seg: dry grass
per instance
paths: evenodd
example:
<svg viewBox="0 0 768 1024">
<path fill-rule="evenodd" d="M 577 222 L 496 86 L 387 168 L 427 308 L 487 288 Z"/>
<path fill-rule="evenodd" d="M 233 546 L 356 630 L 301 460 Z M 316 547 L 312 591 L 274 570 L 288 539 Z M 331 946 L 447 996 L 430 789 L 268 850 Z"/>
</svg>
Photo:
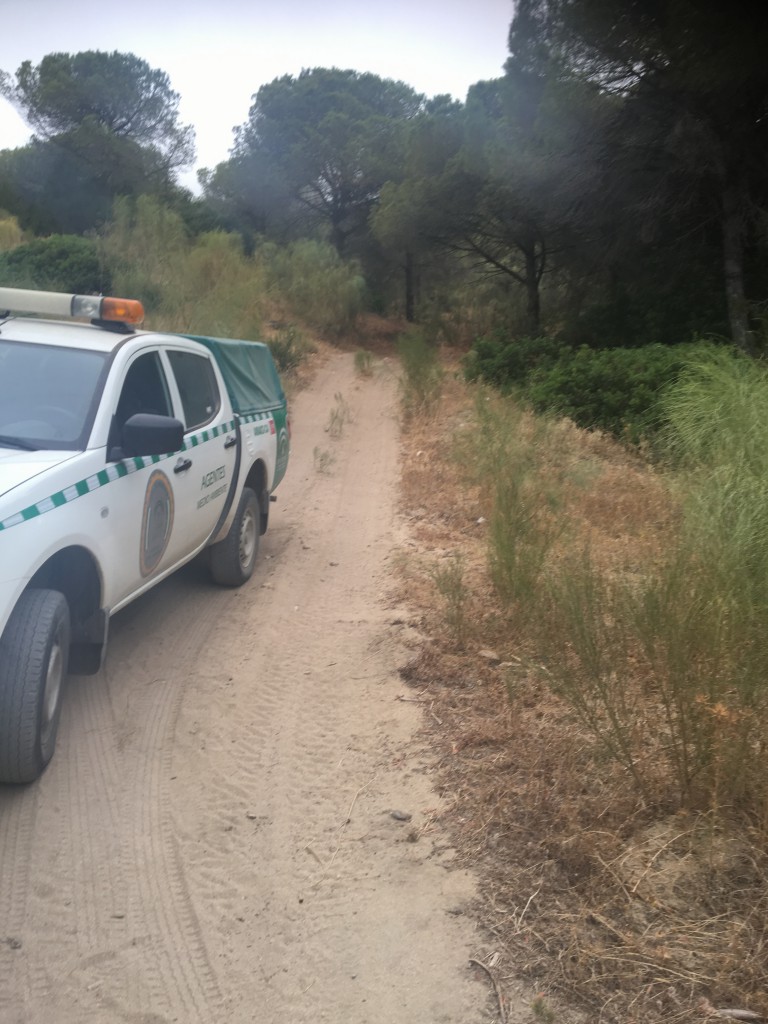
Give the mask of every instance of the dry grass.
<svg viewBox="0 0 768 1024">
<path fill-rule="evenodd" d="M 536 660 L 536 640 L 526 623 L 499 606 L 487 569 L 487 527 L 483 494 L 469 485 L 453 454 L 455 431 L 473 418 L 473 397 L 452 367 L 447 367 L 441 403 L 428 419 L 411 418 L 403 435 L 402 510 L 410 537 L 400 561 L 402 598 L 412 603 L 426 639 L 403 675 L 427 697 L 433 712 L 423 723 L 439 759 L 439 782 L 449 808 L 444 818 L 463 861 L 479 871 L 483 886 L 477 912 L 503 957 L 509 984 L 521 972 L 561 1003 L 557 1019 L 566 1020 L 579 1007 L 592 1022 L 684 1022 L 723 1019 L 722 1008 L 752 1011 L 768 1019 L 768 875 L 764 842 L 738 820 L 728 824 L 666 804 L 662 785 L 652 802 L 641 800 L 628 775 L 602 755 L 567 705 L 552 692 Z M 594 560 L 607 573 L 630 574 L 652 564 L 677 526 L 677 511 L 663 483 L 646 464 L 605 437 L 587 434 L 564 422 L 549 471 L 567 484 L 560 514 L 567 520 L 569 535 L 588 543 Z M 445 597 L 435 586 L 435 570 L 461 557 L 461 599 L 467 628 L 459 643 L 447 624 Z"/>
</svg>

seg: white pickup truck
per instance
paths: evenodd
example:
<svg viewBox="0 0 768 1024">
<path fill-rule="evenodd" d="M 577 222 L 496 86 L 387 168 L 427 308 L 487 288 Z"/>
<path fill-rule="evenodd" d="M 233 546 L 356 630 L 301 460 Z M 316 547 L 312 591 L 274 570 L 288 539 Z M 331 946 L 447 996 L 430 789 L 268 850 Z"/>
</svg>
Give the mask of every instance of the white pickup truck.
<svg viewBox="0 0 768 1024">
<path fill-rule="evenodd" d="M 137 329 L 145 314 L 137 301 L 0 288 L 0 783 L 26 783 L 38 778 L 53 755 L 67 672 L 94 673 L 102 667 L 110 616 L 201 552 L 206 554 L 214 581 L 231 587 L 245 583 L 253 573 L 260 535 L 266 531 L 271 497 L 287 466 L 291 439 L 286 400 L 269 348 L 261 343 L 155 333 Z"/>
</svg>

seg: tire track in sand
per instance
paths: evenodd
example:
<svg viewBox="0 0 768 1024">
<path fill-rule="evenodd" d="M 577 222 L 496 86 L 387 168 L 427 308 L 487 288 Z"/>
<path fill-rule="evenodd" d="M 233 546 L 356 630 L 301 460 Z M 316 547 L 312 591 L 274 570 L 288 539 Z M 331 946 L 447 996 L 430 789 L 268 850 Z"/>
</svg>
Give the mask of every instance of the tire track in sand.
<svg viewBox="0 0 768 1024">
<path fill-rule="evenodd" d="M 466 976 L 460 925 L 435 903 L 465 899 L 471 889 L 464 875 L 447 873 L 429 839 L 408 844 L 388 812 L 408 800 L 437 802 L 415 759 L 413 784 L 392 766 L 403 758 L 403 740 L 415 726 L 411 707 L 393 702 L 401 688 L 395 672 L 397 650 L 385 605 L 387 560 L 396 540 L 397 440 L 394 381 L 384 365 L 370 382 L 356 379 L 350 356 L 333 357 L 308 393 L 299 396 L 290 476 L 279 491 L 279 517 L 268 534 L 266 573 L 257 602 L 243 608 L 211 638 L 211 658 L 224 663 L 226 650 L 238 650 L 218 679 L 200 679 L 184 709 L 197 740 L 205 721 L 204 773 L 209 782 L 195 807 L 183 800 L 187 835 L 205 835 L 205 843 L 188 845 L 188 866 L 207 931 L 222 949 L 222 974 L 231 979 L 230 1020 L 239 1024 L 252 1020 L 253 999 L 258 1000 L 260 1024 L 316 1022 L 471 1022 L 484 1020 L 483 999 Z M 323 429 L 339 392 L 354 412 L 338 441 L 328 438 Z M 217 836 L 228 848 L 228 889 L 222 888 Z M 314 455 L 318 443 L 333 456 L 328 472 L 318 472 Z M 218 705 L 218 720 L 206 719 L 202 701 Z"/>
<path fill-rule="evenodd" d="M 14 987 L 6 1002 L 24 1024 L 56 1018 L 58 1024 L 91 1021 L 161 1021 L 178 1019 L 206 1024 L 217 1018 L 223 1002 L 189 895 L 171 819 L 171 761 L 174 730 L 188 678 L 184 666 L 196 659 L 207 641 L 206 610 L 230 596 L 198 582 L 188 569 L 116 618 L 106 670 L 98 678 L 70 679 L 57 756 L 39 784 L 16 794 L 21 806 L 15 823 L 5 815 L 0 816 L 0 836 L 7 843 L 31 830 L 45 830 L 44 843 L 27 841 L 27 884 L 20 886 L 14 860 L 4 860 L 4 874 L 14 864 L 14 889 L 22 923 Z M 35 821 L 31 812 L 39 800 L 40 809 Z"/>
</svg>

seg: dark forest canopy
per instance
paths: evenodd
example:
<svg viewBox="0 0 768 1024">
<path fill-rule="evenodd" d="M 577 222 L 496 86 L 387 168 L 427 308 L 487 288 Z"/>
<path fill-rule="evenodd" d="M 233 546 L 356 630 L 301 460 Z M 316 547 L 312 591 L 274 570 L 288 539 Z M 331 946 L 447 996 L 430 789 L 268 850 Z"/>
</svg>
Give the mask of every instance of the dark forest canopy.
<svg viewBox="0 0 768 1024">
<path fill-rule="evenodd" d="M 368 215 L 378 200 L 383 184 L 402 173 L 404 125 L 420 111 L 425 99 L 406 84 L 350 70 L 316 68 L 302 71 L 298 77 L 284 76 L 258 89 L 246 123 L 237 129 L 231 160 L 206 179 L 206 193 L 217 199 L 240 189 L 239 205 L 251 205 L 250 216 L 254 224 L 266 230 L 296 220 L 326 228 L 340 256 L 348 253 L 351 239 L 366 231 Z"/>
<path fill-rule="evenodd" d="M 768 43 L 768 9 L 754 8 L 747 17 L 741 7 L 708 0 L 655 0 L 651 3 L 628 0 L 519 0 L 510 31 L 506 74 L 526 82 L 530 92 L 545 95 L 552 82 L 587 81 L 615 101 L 615 115 L 605 127 L 602 166 L 615 172 L 607 204 L 619 228 L 629 226 L 631 234 L 661 237 L 672 226 L 671 243 L 679 250 L 685 239 L 697 239 L 690 249 L 693 270 L 700 241 L 719 248 L 720 288 L 726 302 L 732 339 L 742 349 L 752 352 L 757 344 L 750 300 L 764 301 L 764 292 L 749 294 L 765 255 L 765 223 L 768 177 L 768 70 L 764 57 Z"/>
<path fill-rule="evenodd" d="M 179 96 L 171 89 L 167 75 L 130 53 L 89 51 L 76 54 L 52 53 L 43 58 L 37 66 L 26 60 L 14 74 L 0 72 L 0 93 L 14 104 L 35 134 L 28 146 L 0 153 L 0 205 L 19 215 L 23 223 L 40 232 L 82 232 L 109 218 L 115 197 L 142 193 L 167 194 L 173 191 L 173 173 L 191 163 L 194 157 L 194 131 L 178 121 Z"/>
<path fill-rule="evenodd" d="M 517 0 L 508 36 L 509 57 L 499 78 L 472 86 L 464 103 L 422 96 L 405 83 L 347 69 L 315 68 L 277 78 L 255 92 L 247 121 L 236 130 L 229 159 L 201 175 L 203 195 L 189 224 L 218 224 L 243 235 L 248 244 L 309 238 L 329 240 L 341 256 L 359 260 L 376 303 L 414 315 L 436 296 L 449 305 L 466 293 L 446 282 L 473 282 L 487 289 L 504 329 L 531 334 L 554 332 L 591 345 L 673 343 L 699 335 L 728 335 L 746 352 L 762 350 L 761 320 L 768 305 L 768 64 L 768 12 L 696 0 Z M 107 218 L 115 197 L 146 193 L 191 208 L 174 183 L 174 171 L 192 158 L 192 131 L 178 122 L 178 99 L 165 74 L 130 54 L 54 54 L 2 77 L 2 92 L 21 109 L 37 135 L 30 146 L 0 153 L 0 205 L 37 231 L 85 231 Z"/>
<path fill-rule="evenodd" d="M 168 168 L 188 166 L 194 158 L 194 133 L 192 127 L 181 125 L 178 113 L 179 95 L 171 89 L 167 74 L 130 53 L 87 51 L 76 54 L 54 53 L 45 56 L 37 66 L 25 60 L 15 73 L 15 79 L 6 71 L 0 72 L 0 93 L 14 105 L 38 138 L 49 141 L 70 134 L 86 125 L 99 128 L 111 136 L 129 139 L 140 146 L 149 147 L 161 154 Z"/>
</svg>

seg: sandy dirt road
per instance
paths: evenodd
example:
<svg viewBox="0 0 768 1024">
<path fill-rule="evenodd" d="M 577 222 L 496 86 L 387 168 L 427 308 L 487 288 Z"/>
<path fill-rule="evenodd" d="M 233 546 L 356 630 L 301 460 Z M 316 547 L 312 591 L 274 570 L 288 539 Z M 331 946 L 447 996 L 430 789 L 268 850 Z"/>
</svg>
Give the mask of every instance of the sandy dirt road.
<svg viewBox="0 0 768 1024">
<path fill-rule="evenodd" d="M 98 677 L 70 678 L 57 752 L 42 780 L 26 789 L 0 788 L 0 1024 L 218 1024 L 332 1022 L 339 1024 L 479 1024 L 495 1019 L 486 982 L 467 966 L 480 944 L 469 917 L 459 912 L 473 896 L 473 878 L 453 867 L 445 835 L 431 822 L 440 801 L 431 788 L 428 762 L 418 743 L 418 708 L 396 698 L 407 693 L 396 672 L 404 657 L 403 611 L 392 604 L 388 563 L 397 544 L 398 431 L 395 376 L 384 360 L 370 379 L 355 376 L 351 354 L 333 353 L 319 368 L 313 383 L 292 402 L 293 453 L 252 582 L 240 591 L 216 589 L 198 564 L 189 566 L 114 618 L 106 667 Z M 325 430 L 340 395 L 352 418 L 335 439 Z M 392 810 L 412 814 L 410 822 L 393 818 Z"/>
</svg>

